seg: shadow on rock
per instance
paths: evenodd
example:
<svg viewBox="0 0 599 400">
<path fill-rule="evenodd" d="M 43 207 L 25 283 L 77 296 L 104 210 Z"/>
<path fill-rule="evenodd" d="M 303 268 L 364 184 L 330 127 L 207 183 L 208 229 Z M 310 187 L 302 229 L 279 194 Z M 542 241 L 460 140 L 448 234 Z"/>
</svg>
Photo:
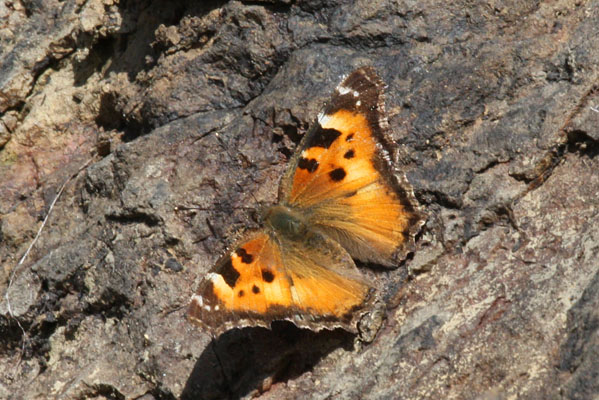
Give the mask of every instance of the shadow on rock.
<svg viewBox="0 0 599 400">
<path fill-rule="evenodd" d="M 196 363 L 192 372 L 188 378 L 183 392 L 181 396 L 181 400 L 240 398 L 254 391 L 260 392 L 267 390 L 272 384 L 292 379 L 313 368 L 319 360 L 337 348 L 352 349 L 354 335 L 340 329 L 332 331 L 325 330 L 318 333 L 299 328 L 288 322 L 279 321 L 272 324 L 272 330 L 261 328 L 246 328 L 241 330 L 235 329 L 227 332 L 211 342 L 205 349 Z"/>
</svg>

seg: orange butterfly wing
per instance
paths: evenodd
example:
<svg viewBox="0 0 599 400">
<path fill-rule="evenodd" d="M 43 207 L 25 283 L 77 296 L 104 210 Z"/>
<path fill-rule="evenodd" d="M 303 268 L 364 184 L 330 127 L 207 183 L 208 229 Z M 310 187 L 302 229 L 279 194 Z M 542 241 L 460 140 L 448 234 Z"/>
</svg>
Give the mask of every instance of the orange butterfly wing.
<svg viewBox="0 0 599 400">
<path fill-rule="evenodd" d="M 234 251 L 221 259 L 214 271 L 208 275 L 191 302 L 188 312 L 188 318 L 218 334 L 231 328 L 256 325 L 268 327 L 273 320 L 289 320 L 299 326 L 316 329 L 340 327 L 355 332 L 356 328 L 355 318 L 359 316 L 357 311 L 367 306 L 372 298 L 372 290 L 361 278 L 350 256 L 333 241 L 316 233 L 310 240 L 316 247 L 289 241 L 272 230 L 266 230 L 255 233 L 238 245 Z"/>
<path fill-rule="evenodd" d="M 393 172 L 390 163 L 391 146 L 388 141 L 388 128 L 382 96 L 382 83 L 372 68 L 367 67 L 355 71 L 338 86 L 329 105 L 319 117 L 317 122 L 307 134 L 300 145 L 300 151 L 296 153 L 281 187 L 280 196 L 282 203 L 296 209 L 305 210 L 306 220 L 340 243 L 353 257 L 366 262 L 373 262 L 386 266 L 395 267 L 413 245 L 414 237 L 423 223 L 423 217 L 419 211 L 411 187 L 404 177 Z"/>
</svg>

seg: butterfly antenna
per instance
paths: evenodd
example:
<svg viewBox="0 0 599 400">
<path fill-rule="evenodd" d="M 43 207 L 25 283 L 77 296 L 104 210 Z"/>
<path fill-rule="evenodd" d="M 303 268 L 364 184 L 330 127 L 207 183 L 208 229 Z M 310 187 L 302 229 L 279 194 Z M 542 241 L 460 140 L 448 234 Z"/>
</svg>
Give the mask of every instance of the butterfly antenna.
<svg viewBox="0 0 599 400">
<path fill-rule="evenodd" d="M 215 135 L 219 143 L 231 160 L 237 160 L 229 150 L 228 146 L 225 143 L 217 131 Z M 241 186 L 237 180 L 235 180 L 235 184 L 241 193 L 249 193 L 249 194 L 257 205 L 259 203 L 257 199 L 251 191 L 247 191 Z M 257 184 L 258 183 L 250 174 L 250 178 L 253 182 Z M 235 176 L 237 175 L 230 170 L 228 171 L 233 175 L 231 176 Z"/>
<path fill-rule="evenodd" d="M 225 389 L 228 393 L 229 394 L 229 398 L 232 398 L 231 383 L 231 381 L 227 375 L 224 367 L 217 350 L 216 344 L 216 340 L 214 336 L 212 336 L 211 345 L 213 351 L 216 359 L 220 367 L 223 378 L 225 382 Z"/>
</svg>

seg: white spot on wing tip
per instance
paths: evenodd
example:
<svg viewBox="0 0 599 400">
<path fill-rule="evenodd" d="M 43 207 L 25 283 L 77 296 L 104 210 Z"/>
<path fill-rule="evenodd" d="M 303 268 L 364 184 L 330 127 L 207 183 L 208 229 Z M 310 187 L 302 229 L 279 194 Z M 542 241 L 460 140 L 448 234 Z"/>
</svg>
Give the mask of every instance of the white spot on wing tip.
<svg viewBox="0 0 599 400">
<path fill-rule="evenodd" d="M 321 126 L 325 124 L 329 119 L 329 115 L 328 117 L 324 112 L 321 111 L 318 115 L 318 121 Z"/>
<path fill-rule="evenodd" d="M 202 296 L 196 294 L 192 296 L 192 302 L 194 302 L 198 304 L 201 308 L 203 305 L 203 300 Z"/>
<path fill-rule="evenodd" d="M 340 95 L 344 95 L 351 92 L 351 89 L 347 88 L 348 87 L 342 86 L 341 85 L 337 87 L 337 90 Z"/>
<path fill-rule="evenodd" d="M 353 96 L 356 97 L 360 96 L 359 95 L 359 93 L 357 90 L 353 92 Z"/>
<path fill-rule="evenodd" d="M 213 282 L 218 279 L 218 277 L 221 275 L 214 273 L 210 273 L 206 274 L 205 278 Z"/>
<path fill-rule="evenodd" d="M 357 107 L 361 106 L 361 102 L 359 99 L 356 103 L 356 106 L 359 106 Z"/>
</svg>

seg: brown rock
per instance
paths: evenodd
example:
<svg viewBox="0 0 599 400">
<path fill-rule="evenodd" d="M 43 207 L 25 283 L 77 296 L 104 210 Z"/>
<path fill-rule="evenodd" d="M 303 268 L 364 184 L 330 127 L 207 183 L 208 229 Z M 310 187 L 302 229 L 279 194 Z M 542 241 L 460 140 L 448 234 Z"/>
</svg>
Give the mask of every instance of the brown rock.
<svg viewBox="0 0 599 400">
<path fill-rule="evenodd" d="M 155 399 L 286 398 L 386 399 L 453 398 L 557 398 L 590 399 L 598 397 L 599 255 L 597 92 L 599 5 L 596 1 L 459 3 L 367 1 L 160 2 L 150 0 L 124 1 L 6 1 L 0 8 L 0 112 L 5 129 L 0 133 L 0 216 L 0 399 L 151 398 Z M 386 315 L 373 316 L 382 329 L 365 343 L 342 331 L 312 333 L 282 322 L 265 329 L 233 330 L 214 340 L 183 320 L 186 303 L 201 278 L 240 230 L 256 225 L 252 210 L 275 200 L 278 181 L 295 146 L 342 75 L 362 65 L 374 65 L 388 86 L 386 102 L 395 139 L 401 147 L 399 167 L 404 169 L 429 217 L 414 255 L 395 270 L 384 272 L 363 266 L 387 303 Z M 55 205 L 37 242 L 22 265 L 17 266 L 64 182 L 74 175 Z"/>
</svg>

